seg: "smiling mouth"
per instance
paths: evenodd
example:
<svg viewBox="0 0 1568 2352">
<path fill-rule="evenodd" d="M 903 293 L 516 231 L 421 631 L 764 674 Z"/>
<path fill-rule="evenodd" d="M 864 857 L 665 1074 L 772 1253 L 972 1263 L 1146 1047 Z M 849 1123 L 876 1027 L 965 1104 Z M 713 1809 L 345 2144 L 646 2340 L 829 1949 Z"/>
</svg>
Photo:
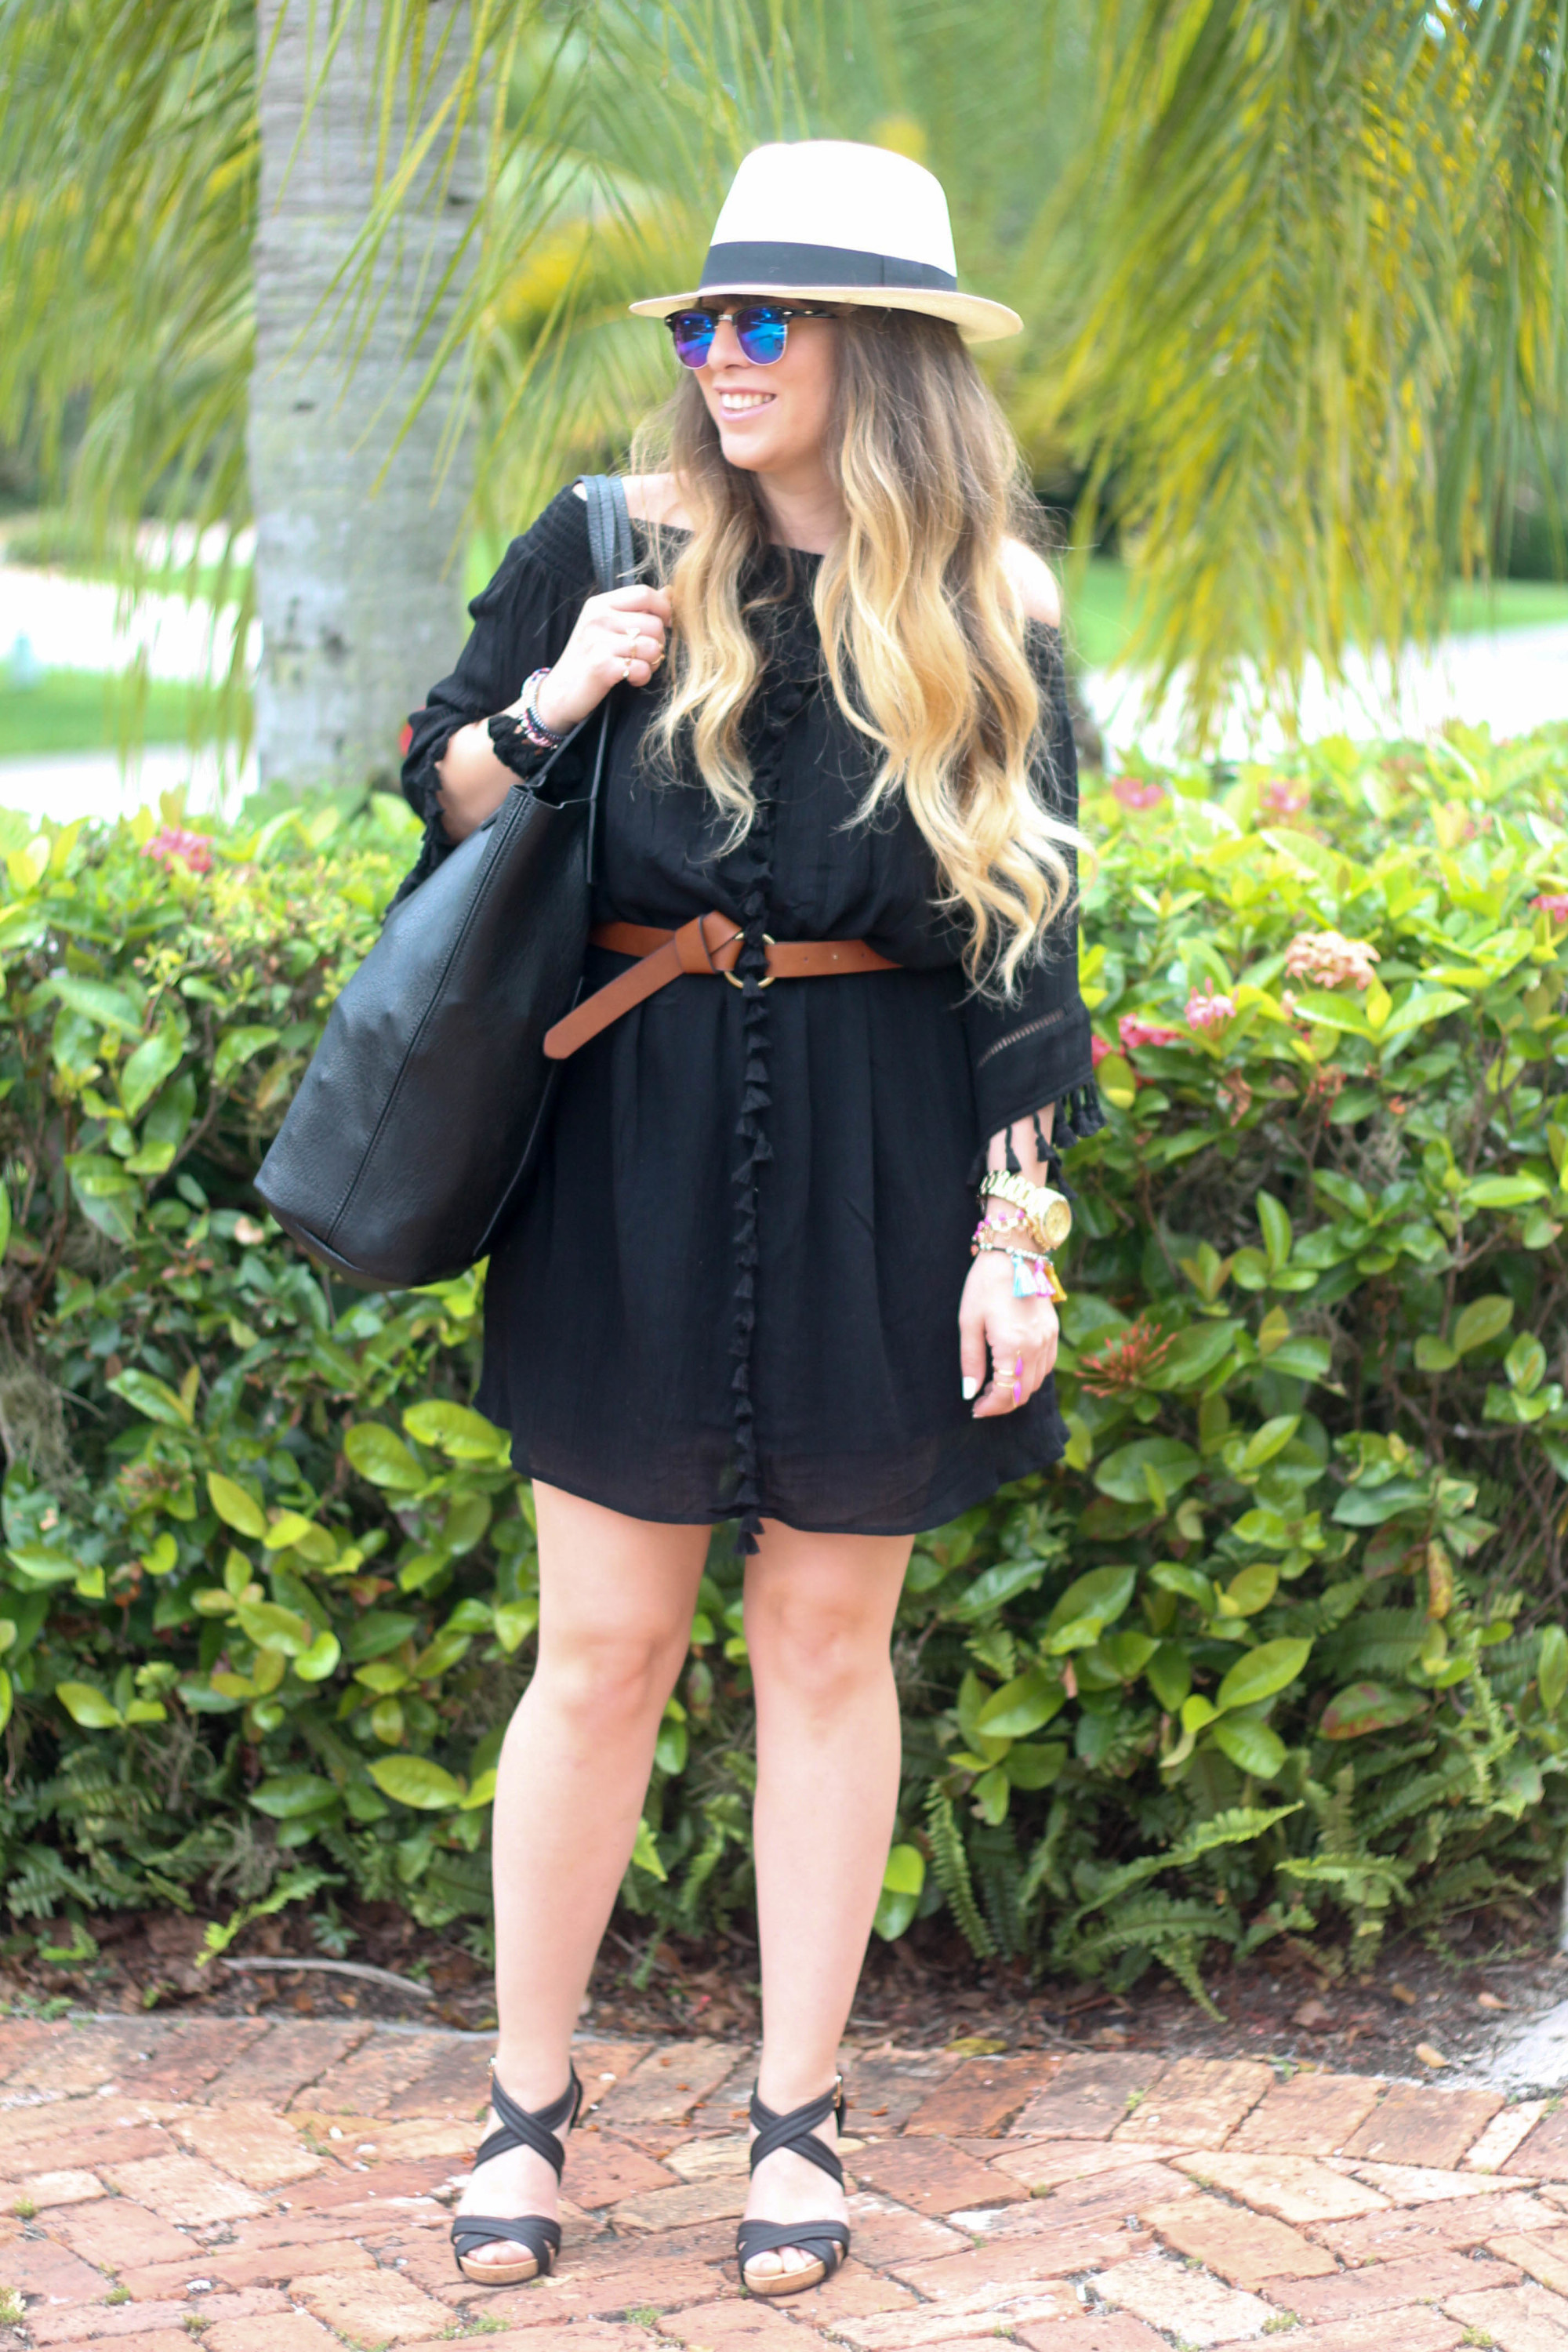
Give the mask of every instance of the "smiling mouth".
<svg viewBox="0 0 1568 2352">
<path fill-rule="evenodd" d="M 727 415 L 743 415 L 773 404 L 777 396 L 770 393 L 721 391 L 718 395 L 721 410 Z"/>
</svg>

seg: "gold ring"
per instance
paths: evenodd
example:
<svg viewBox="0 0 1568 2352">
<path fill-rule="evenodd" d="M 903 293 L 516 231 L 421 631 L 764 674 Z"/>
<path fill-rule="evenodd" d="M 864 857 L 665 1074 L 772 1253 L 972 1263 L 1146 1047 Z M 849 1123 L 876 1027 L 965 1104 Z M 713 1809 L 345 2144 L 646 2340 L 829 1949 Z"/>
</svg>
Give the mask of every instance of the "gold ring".
<svg viewBox="0 0 1568 2352">
<path fill-rule="evenodd" d="M 733 969 L 725 971 L 723 975 L 730 983 L 739 989 L 743 989 L 744 981 Z M 758 981 L 759 989 L 772 985 L 778 974 L 770 972 Z M 764 933 L 763 939 L 766 945 L 770 946 L 776 943 L 772 935 Z"/>
</svg>

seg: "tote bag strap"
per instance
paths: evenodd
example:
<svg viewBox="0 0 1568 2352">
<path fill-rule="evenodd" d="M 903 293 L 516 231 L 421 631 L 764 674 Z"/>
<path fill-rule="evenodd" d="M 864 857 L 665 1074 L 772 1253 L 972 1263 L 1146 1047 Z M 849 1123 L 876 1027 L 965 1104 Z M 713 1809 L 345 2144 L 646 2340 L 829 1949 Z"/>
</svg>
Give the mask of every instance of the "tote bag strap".
<svg viewBox="0 0 1568 2352">
<path fill-rule="evenodd" d="M 636 581 L 636 560 L 629 513 L 623 483 L 616 476 L 579 477 L 585 494 L 588 535 L 597 589 L 601 594 Z M 614 688 L 605 698 L 590 791 L 585 847 L 586 875 L 590 888 L 595 879 L 600 790 L 618 692 Z"/>
</svg>

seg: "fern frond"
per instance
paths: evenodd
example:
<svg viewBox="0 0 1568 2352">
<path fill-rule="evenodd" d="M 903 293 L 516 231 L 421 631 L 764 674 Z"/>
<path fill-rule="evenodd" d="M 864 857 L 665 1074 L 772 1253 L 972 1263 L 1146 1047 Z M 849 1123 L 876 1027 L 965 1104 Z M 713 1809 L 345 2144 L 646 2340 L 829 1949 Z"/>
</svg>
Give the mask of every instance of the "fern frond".
<svg viewBox="0 0 1568 2352">
<path fill-rule="evenodd" d="M 1164 1853 L 1147 1855 L 1110 1874 L 1074 1916 L 1076 1921 L 1118 1899 L 1131 1888 L 1164 1871 L 1186 1866 L 1221 1846 L 1253 1842 L 1279 1822 L 1301 1810 L 1299 1801 L 1270 1808 L 1234 1807 L 1194 1825 L 1176 1844 Z"/>
<path fill-rule="evenodd" d="M 1043 1891 L 1048 1888 L 1059 1902 L 1068 1900 L 1069 1888 L 1058 1865 L 1060 1848 L 1071 1817 L 1071 1804 L 1067 1797 L 1059 1794 L 1053 1800 L 1044 1833 L 1037 1844 L 1024 1870 L 1018 1895 L 1020 1914 L 1026 1916 Z"/>
<path fill-rule="evenodd" d="M 996 1957 L 996 1944 L 976 1905 L 965 1852 L 951 1800 L 939 1785 L 933 1785 L 928 1794 L 925 1811 L 934 1872 L 959 1928 L 977 1958 L 989 1958 Z"/>
</svg>

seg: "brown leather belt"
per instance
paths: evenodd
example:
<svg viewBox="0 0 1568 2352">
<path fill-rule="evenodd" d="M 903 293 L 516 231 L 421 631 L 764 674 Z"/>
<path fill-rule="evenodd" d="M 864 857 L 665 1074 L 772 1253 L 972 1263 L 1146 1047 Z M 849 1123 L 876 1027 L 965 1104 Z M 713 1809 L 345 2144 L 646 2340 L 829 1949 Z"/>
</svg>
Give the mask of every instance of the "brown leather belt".
<svg viewBox="0 0 1568 2352">
<path fill-rule="evenodd" d="M 542 1044 L 546 1056 L 565 1059 L 617 1019 L 682 974 L 724 976 L 739 988 L 733 969 L 741 954 L 742 933 L 731 919 L 711 910 L 674 930 L 617 922 L 597 926 L 590 933 L 590 944 L 640 960 L 579 1004 L 547 1034 Z M 898 966 L 859 940 L 777 942 L 766 940 L 767 975 L 761 984 L 767 987 L 773 980 L 897 970 Z"/>
</svg>

